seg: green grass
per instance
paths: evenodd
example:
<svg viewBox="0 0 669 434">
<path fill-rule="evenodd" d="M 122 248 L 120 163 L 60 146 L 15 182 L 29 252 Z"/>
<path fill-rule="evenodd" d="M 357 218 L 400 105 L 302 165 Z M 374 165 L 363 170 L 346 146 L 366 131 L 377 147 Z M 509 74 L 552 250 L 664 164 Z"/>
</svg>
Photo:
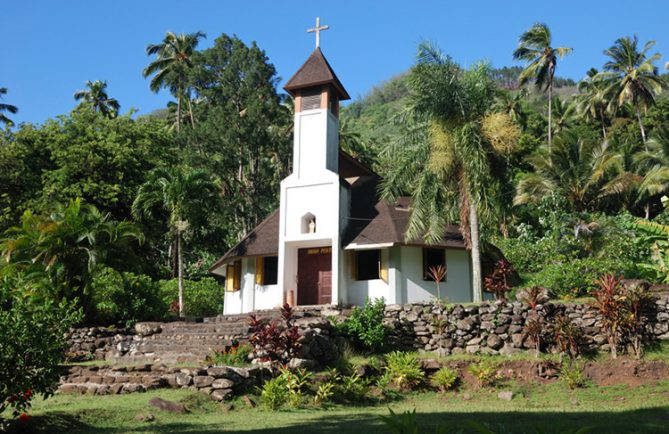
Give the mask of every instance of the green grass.
<svg viewBox="0 0 669 434">
<path fill-rule="evenodd" d="M 193 392 L 186 390 L 159 390 L 141 394 L 110 396 L 56 396 L 46 400 L 36 400 L 31 413 L 30 430 L 35 433 L 93 433 L 108 434 L 131 433 L 310 433 L 384 433 L 388 432 L 377 416 L 388 414 L 386 405 L 296 409 L 271 412 L 260 407 L 254 409 L 248 408 L 240 401 L 233 402 L 235 410 L 225 411 L 223 406 L 207 399 L 193 399 Z M 502 390 L 513 390 L 516 395 L 512 401 L 503 401 L 497 398 L 498 388 L 441 394 L 425 392 L 406 395 L 400 400 L 387 405 L 397 412 L 415 409 L 423 432 L 432 433 L 438 424 L 453 430 L 466 429 L 468 420 L 484 422 L 494 430 L 509 432 L 563 432 L 583 427 L 592 427 L 592 432 L 664 432 L 669 421 L 669 380 L 650 386 L 630 387 L 624 386 L 592 387 L 570 391 L 558 383 L 547 385 L 508 385 Z M 192 411 L 183 415 L 163 413 L 148 406 L 148 401 L 153 395 L 172 400 L 190 400 Z M 157 419 L 152 422 L 135 421 L 137 414 L 153 413 Z"/>
</svg>

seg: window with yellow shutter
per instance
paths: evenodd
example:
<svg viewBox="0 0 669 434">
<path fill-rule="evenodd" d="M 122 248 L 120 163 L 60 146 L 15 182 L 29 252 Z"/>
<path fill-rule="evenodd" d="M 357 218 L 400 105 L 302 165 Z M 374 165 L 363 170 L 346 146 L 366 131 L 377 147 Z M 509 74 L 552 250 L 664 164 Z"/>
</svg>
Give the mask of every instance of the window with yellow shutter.
<svg viewBox="0 0 669 434">
<path fill-rule="evenodd" d="M 226 291 L 231 292 L 237 291 L 241 289 L 241 260 L 236 260 L 226 266 Z"/>
</svg>

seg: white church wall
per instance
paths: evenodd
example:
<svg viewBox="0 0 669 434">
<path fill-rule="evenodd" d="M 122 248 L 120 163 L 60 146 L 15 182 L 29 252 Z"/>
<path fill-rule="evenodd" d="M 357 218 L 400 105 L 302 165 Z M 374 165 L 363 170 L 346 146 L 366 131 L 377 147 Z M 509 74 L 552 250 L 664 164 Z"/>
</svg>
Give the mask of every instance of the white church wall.
<svg viewBox="0 0 669 434">
<path fill-rule="evenodd" d="M 285 214 L 283 232 L 285 240 L 311 239 L 336 236 L 338 229 L 338 204 L 332 198 L 338 198 L 338 180 L 325 181 L 312 184 L 286 187 L 284 201 L 282 205 L 282 210 Z M 308 214 L 315 216 L 316 229 L 315 233 L 303 233 L 303 217 Z"/>
<path fill-rule="evenodd" d="M 364 281 L 359 281 L 348 279 L 347 285 L 348 289 L 348 303 L 354 305 L 363 306 L 368 297 L 371 301 L 382 297 L 388 304 L 391 295 L 389 285 L 381 279 L 368 280 Z"/>
<path fill-rule="evenodd" d="M 228 292 L 226 291 L 224 299 L 224 314 L 229 315 L 242 313 L 242 291 Z"/>
<path fill-rule="evenodd" d="M 253 311 L 254 307 L 254 297 L 255 293 L 254 289 L 255 283 L 255 259 L 244 258 L 242 261 L 242 278 L 241 282 L 242 290 L 241 288 L 242 296 L 242 312 L 244 313 Z"/>
<path fill-rule="evenodd" d="M 402 302 L 407 303 L 426 302 L 436 295 L 436 287 L 434 282 L 423 280 L 423 259 L 422 248 L 416 247 L 402 247 L 401 260 L 405 291 Z M 442 297 L 447 297 L 448 302 L 472 302 L 469 255 L 467 251 L 462 249 L 446 249 L 446 261 L 447 275 L 446 282 L 440 283 L 440 290 Z"/>
<path fill-rule="evenodd" d="M 255 310 L 272 309 L 283 304 L 283 296 L 279 285 L 255 285 Z"/>
<path fill-rule="evenodd" d="M 326 168 L 327 160 L 327 124 L 328 118 L 326 109 L 318 109 L 296 113 L 295 118 L 294 153 L 294 173 L 299 179 L 317 176 Z"/>
</svg>

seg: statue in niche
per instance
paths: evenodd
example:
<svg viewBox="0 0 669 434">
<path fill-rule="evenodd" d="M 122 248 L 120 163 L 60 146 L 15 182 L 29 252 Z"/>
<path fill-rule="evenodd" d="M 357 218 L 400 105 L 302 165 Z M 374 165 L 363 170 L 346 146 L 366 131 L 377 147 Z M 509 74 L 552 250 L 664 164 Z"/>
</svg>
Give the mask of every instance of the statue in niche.
<svg viewBox="0 0 669 434">
<path fill-rule="evenodd" d="M 316 225 L 315 218 L 311 218 L 308 225 L 308 233 L 312 233 L 312 234 L 316 232 Z"/>
</svg>

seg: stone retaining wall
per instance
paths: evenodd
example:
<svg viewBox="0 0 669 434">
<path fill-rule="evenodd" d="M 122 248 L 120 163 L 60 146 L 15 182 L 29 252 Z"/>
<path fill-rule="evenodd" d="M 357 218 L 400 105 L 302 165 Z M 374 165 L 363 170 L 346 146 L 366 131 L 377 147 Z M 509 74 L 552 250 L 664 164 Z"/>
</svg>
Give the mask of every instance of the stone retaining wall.
<svg viewBox="0 0 669 434">
<path fill-rule="evenodd" d="M 534 345 L 523 333 L 523 328 L 530 312 L 530 307 L 519 302 L 508 303 L 493 302 L 467 306 L 459 305 L 445 307 L 432 304 L 394 305 L 386 307 L 384 321 L 392 331 L 388 342 L 395 347 L 423 351 L 434 351 L 442 355 L 462 353 L 510 354 L 523 350 L 534 349 Z M 548 303 L 536 307 L 536 313 L 546 319 L 545 324 L 552 324 L 557 315 L 567 315 L 583 332 L 582 347 L 587 350 L 608 350 L 607 340 L 602 330 L 600 316 L 596 308 L 587 304 L 560 304 Z M 648 323 L 647 331 L 650 338 L 660 340 L 669 340 L 669 296 L 663 295 L 656 298 Z M 555 353 L 555 348 L 549 345 L 548 350 Z"/>
<path fill-rule="evenodd" d="M 386 307 L 384 321 L 391 330 L 388 342 L 393 347 L 423 351 L 436 351 L 441 354 L 463 353 L 508 354 L 534 347 L 522 333 L 530 308 L 522 303 L 485 302 L 479 305 L 456 305 L 442 306 L 434 304 L 390 305 Z M 212 317 L 203 323 L 174 322 L 170 323 L 138 323 L 133 329 L 122 329 L 95 327 L 73 330 L 70 339 L 71 349 L 70 354 L 74 360 L 99 359 L 125 364 L 132 363 L 203 363 L 206 357 L 216 350 L 222 350 L 235 339 L 243 341 L 249 338 L 248 315 Z M 303 309 L 296 312 L 296 324 L 300 327 L 302 348 L 299 357 L 317 363 L 324 363 L 337 357 L 332 335 L 332 328 L 328 317 L 344 318 L 348 312 L 322 307 L 317 309 Z M 537 307 L 537 313 L 551 323 L 557 315 L 566 314 L 584 331 L 583 345 L 588 349 L 607 349 L 606 340 L 601 328 L 601 319 L 595 308 L 585 304 L 548 303 Z M 669 340 L 669 296 L 661 295 L 655 301 L 655 309 L 649 320 L 649 335 L 660 340 Z M 258 314 L 267 317 L 278 316 L 278 311 L 266 311 Z"/>
<path fill-rule="evenodd" d="M 188 388 L 206 393 L 216 400 L 221 401 L 231 396 L 242 394 L 261 384 L 267 379 L 272 377 L 272 373 L 268 368 L 260 367 L 244 368 L 211 366 L 207 367 L 181 368 L 173 368 L 158 364 L 147 364 L 143 365 L 119 367 L 75 366 L 69 367 L 67 373 L 61 377 L 58 393 L 72 393 L 98 395 L 119 394 L 142 392 L 158 388 Z"/>
</svg>

